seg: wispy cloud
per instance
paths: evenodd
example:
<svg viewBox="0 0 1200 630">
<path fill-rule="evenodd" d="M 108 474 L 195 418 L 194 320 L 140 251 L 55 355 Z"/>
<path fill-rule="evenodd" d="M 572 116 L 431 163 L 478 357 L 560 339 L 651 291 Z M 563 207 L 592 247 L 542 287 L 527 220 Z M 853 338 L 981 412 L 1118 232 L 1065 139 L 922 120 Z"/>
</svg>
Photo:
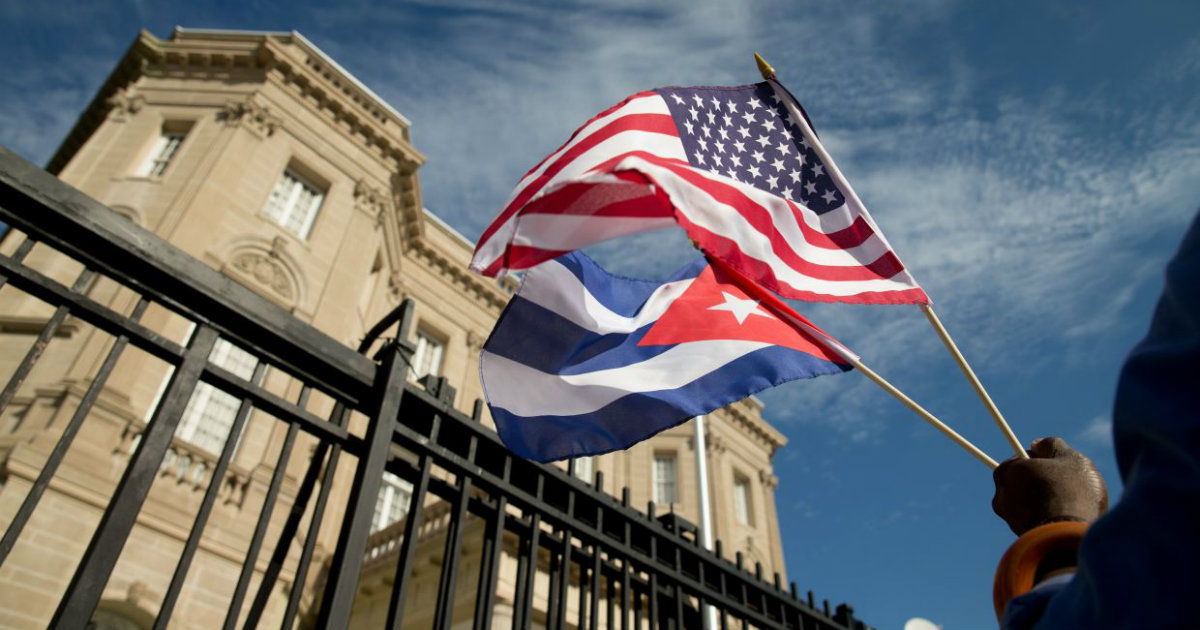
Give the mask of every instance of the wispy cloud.
<svg viewBox="0 0 1200 630">
<path fill-rule="evenodd" d="M 1112 420 L 1110 416 L 1100 415 L 1095 417 L 1082 429 L 1074 437 L 1080 448 L 1089 449 L 1103 449 L 1108 450 L 1112 448 Z"/>
</svg>

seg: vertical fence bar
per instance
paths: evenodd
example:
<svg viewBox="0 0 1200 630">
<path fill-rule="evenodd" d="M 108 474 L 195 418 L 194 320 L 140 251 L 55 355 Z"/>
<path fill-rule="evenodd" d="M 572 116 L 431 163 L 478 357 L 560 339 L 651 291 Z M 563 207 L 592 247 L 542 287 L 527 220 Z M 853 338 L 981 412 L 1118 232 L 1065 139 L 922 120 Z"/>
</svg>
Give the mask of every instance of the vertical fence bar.
<svg viewBox="0 0 1200 630">
<path fill-rule="evenodd" d="M 212 509 L 220 490 L 224 475 L 232 459 L 233 452 L 252 408 L 249 398 L 243 398 L 240 403 L 218 460 L 211 474 L 209 483 L 173 576 L 163 600 L 153 626 L 153 630 L 163 630 L 169 621 L 198 546 Z M 251 382 L 256 386 L 261 384 L 266 372 L 266 364 L 260 361 L 253 371 Z"/>
<path fill-rule="evenodd" d="M 648 559 L 649 587 L 648 617 L 649 625 L 649 630 L 655 630 L 659 627 L 658 588 L 658 571 L 657 548 L 658 536 L 654 533 L 650 533 L 650 554 Z M 654 510 L 651 502 L 649 512 L 650 520 L 653 521 Z"/>
<path fill-rule="evenodd" d="M 0 394 L 0 410 L 5 409 L 28 375 L 69 313 L 69 306 L 63 305 L 58 307 L 47 321 L 39 335 L 22 360 L 10 378 L 5 388 Z M 85 269 L 77 278 L 71 287 L 71 291 L 78 292 L 84 289 L 95 276 L 95 272 Z M 20 421 L 14 429 L 19 428 Z"/>
<path fill-rule="evenodd" d="M 586 555 L 579 558 L 578 562 L 579 570 L 576 628 L 582 630 L 585 626 L 589 611 L 588 604 L 588 597 L 592 588 L 585 588 L 585 584 L 591 584 L 587 580 L 589 572 L 590 563 L 585 565 Z M 591 549 L 594 555 L 597 551 L 594 545 Z M 581 552 L 586 552 L 586 550 L 581 548 Z"/>
<path fill-rule="evenodd" d="M 405 388 L 408 359 L 412 352 L 411 341 L 404 344 L 394 343 L 383 354 L 383 362 L 377 370 L 372 396 L 377 403 L 365 436 L 365 451 L 361 454 L 347 505 L 347 512 L 329 570 L 327 583 L 317 624 L 318 628 L 347 628 L 375 504 L 382 482 L 382 478 Z M 400 327 L 405 334 L 412 315 L 411 301 Z"/>
<path fill-rule="evenodd" d="M 297 532 L 313 490 L 326 445 L 322 443 L 319 454 L 314 453 L 302 482 L 302 486 L 290 506 L 289 513 L 260 582 L 243 627 L 252 630 L 258 627 L 273 588 L 285 562 L 293 540 Z M 304 409 L 312 388 L 305 384 L 301 390 L 297 406 Z M 289 421 L 289 440 L 294 440 L 294 428 L 299 428 L 296 424 Z M 286 460 L 281 460 L 280 465 L 286 468 Z"/>
<path fill-rule="evenodd" d="M 548 613 L 552 622 L 548 623 L 548 627 L 565 627 L 565 619 L 567 599 L 569 591 L 572 549 L 572 530 L 568 527 L 562 527 L 562 547 L 558 569 L 557 580 L 551 584 L 551 598 Z M 568 488 L 566 516 L 565 522 L 570 522 L 574 517 L 575 492 Z"/>
<path fill-rule="evenodd" d="M 452 514 L 443 555 L 443 562 L 434 617 L 434 629 L 449 628 L 453 620 L 453 613 L 463 532 L 472 485 L 471 478 L 461 474 L 458 485 L 459 489 L 452 508 Z M 477 446 L 477 436 L 471 436 L 467 461 L 473 462 Z"/>
<path fill-rule="evenodd" d="M 682 630 L 684 627 L 684 594 L 680 582 L 676 580 L 673 588 L 675 601 L 674 610 L 674 630 Z M 677 543 L 674 549 L 673 562 L 673 568 L 677 576 L 682 574 L 682 566 L 681 553 Z"/>
<path fill-rule="evenodd" d="M 507 496 L 501 495 L 496 498 L 496 511 L 489 523 L 488 529 L 485 533 L 484 545 L 481 554 L 481 566 L 477 589 L 474 628 L 486 630 L 491 627 L 495 602 L 495 589 L 497 583 L 502 549 L 507 506 Z"/>
<path fill-rule="evenodd" d="M 597 630 L 599 613 L 600 585 L 602 578 L 602 550 L 600 545 L 596 543 L 593 547 L 593 558 L 591 570 L 590 593 L 590 605 L 588 619 L 588 630 Z M 597 531 L 603 532 L 602 518 L 598 518 Z M 598 513 L 602 517 L 603 509 Z"/>
<path fill-rule="evenodd" d="M 242 568 L 223 626 L 223 630 L 233 630 L 240 616 L 241 608 L 256 566 L 257 561 L 274 509 L 283 480 L 286 475 L 286 467 L 291 454 L 297 432 L 297 425 L 289 424 L 263 504 Z"/>
<path fill-rule="evenodd" d="M 281 627 L 285 629 L 292 627 L 296 616 L 323 519 L 324 513 L 341 452 L 341 444 L 334 444 L 320 482 L 321 486 L 313 512 L 305 542 L 293 582 Z M 330 417 L 337 418 L 337 425 L 344 428 L 350 412 L 342 403 L 338 403 Z M 313 456 L 318 462 L 324 457 L 322 452 L 320 456 Z M 322 446 L 328 443 L 322 442 Z"/>
<path fill-rule="evenodd" d="M 405 518 L 405 526 L 390 599 L 386 627 L 390 630 L 398 630 L 403 620 L 404 609 L 406 604 L 409 579 L 418 544 L 419 529 L 423 518 L 423 510 L 431 472 L 432 461 L 430 456 L 422 454 L 418 460 L 419 475 L 410 500 L 410 506 Z M 436 440 L 439 425 L 435 422 L 430 439 Z"/>
<path fill-rule="evenodd" d="M 616 615 L 616 581 L 610 573 L 607 578 L 606 589 L 606 627 L 612 630 L 617 630 L 622 627 L 614 622 Z M 622 625 L 625 619 L 622 616 Z"/>
<path fill-rule="evenodd" d="M 531 606 L 534 595 L 535 578 L 538 568 L 538 561 L 540 544 L 541 524 L 540 514 L 534 513 L 530 520 L 530 534 L 528 538 L 528 545 L 522 558 L 523 562 L 524 574 L 519 576 L 519 596 L 514 618 L 514 627 L 526 630 L 532 627 Z M 542 481 L 539 477 L 539 489 Z"/>
<path fill-rule="evenodd" d="M 202 325 L 193 337 L 179 367 L 172 376 L 162 402 L 146 429 L 125 470 L 86 550 L 49 625 L 53 629 L 75 629 L 87 626 L 150 489 L 179 421 L 194 390 L 217 338 L 216 330 Z"/>
<path fill-rule="evenodd" d="M 60 436 L 55 446 L 47 457 L 46 462 L 27 494 L 0 542 L 0 567 L 12 549 L 65 456 L 89 412 L 129 341 L 128 336 L 122 335 L 117 337 L 99 369 Z M 131 321 L 138 321 L 148 306 L 149 300 L 141 298 L 130 317 Z"/>
</svg>

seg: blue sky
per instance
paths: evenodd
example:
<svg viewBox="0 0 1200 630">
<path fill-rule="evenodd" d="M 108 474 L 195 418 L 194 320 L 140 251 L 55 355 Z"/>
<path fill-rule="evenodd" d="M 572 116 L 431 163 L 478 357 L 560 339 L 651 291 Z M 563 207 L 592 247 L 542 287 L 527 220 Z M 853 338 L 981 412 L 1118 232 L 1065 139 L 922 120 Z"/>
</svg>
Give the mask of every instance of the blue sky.
<svg viewBox="0 0 1200 630">
<path fill-rule="evenodd" d="M 7 70 L 0 78 L 0 143 L 43 164 L 141 27 L 165 38 L 174 26 L 300 31 L 414 122 L 413 140 L 430 159 L 420 172 L 426 205 L 468 237 L 478 236 L 520 176 L 593 114 L 635 91 L 663 85 L 742 84 L 758 80 L 751 53 L 762 52 L 805 105 L 823 139 L 897 251 L 937 304 L 938 311 L 1023 441 L 1060 434 L 1094 457 L 1112 486 L 1119 486 L 1109 431 L 1111 405 L 1119 362 L 1146 329 L 1165 262 L 1200 203 L 1200 4 L 1180 2 L 865 2 L 511 3 L 506 1 L 287 3 L 5 2 L 0 3 L 0 48 Z M 861 618 L 883 629 L 920 615 L 948 627 L 994 627 L 990 601 L 992 570 L 1012 535 L 990 512 L 991 480 L 987 470 L 856 373 L 790 384 L 763 394 L 769 420 L 792 440 L 776 459 L 779 511 L 790 578 L 832 601 L 849 601 Z M 1008 448 L 916 308 L 800 304 L 800 310 L 863 355 L 865 361 L 999 460 Z M 602 244 L 592 253 L 613 272 L 662 277 L 693 255 L 682 238 L 655 235 Z"/>
</svg>

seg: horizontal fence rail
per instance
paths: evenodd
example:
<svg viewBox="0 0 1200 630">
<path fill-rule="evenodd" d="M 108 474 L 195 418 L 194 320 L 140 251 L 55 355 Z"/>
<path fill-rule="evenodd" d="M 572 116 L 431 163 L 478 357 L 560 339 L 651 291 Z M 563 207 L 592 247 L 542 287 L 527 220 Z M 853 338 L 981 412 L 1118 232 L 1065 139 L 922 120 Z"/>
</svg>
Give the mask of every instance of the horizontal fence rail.
<svg viewBox="0 0 1200 630">
<path fill-rule="evenodd" d="M 710 606 L 719 628 L 865 629 L 848 605 L 830 606 L 762 575 L 762 569 L 702 548 L 694 527 L 673 515 L 657 517 L 652 503 L 643 512 L 630 505 L 628 489 L 609 495 L 600 472 L 587 484 L 568 471 L 515 457 L 480 420 L 480 402 L 470 416 L 452 408 L 453 392 L 441 378 L 408 381 L 413 303 L 406 301 L 370 332 L 357 353 L 5 149 L 0 149 L 0 220 L 16 231 L 5 237 L 7 255 L 0 255 L 0 287 L 35 298 L 52 310 L 0 393 L 0 417 L 26 403 L 21 393 L 66 327 L 85 325 L 106 341 L 69 417 L 43 429 L 25 424 L 26 411 L 12 414 L 10 450 L 45 433 L 50 440 L 18 506 L 1 526 L 0 573 L 22 570 L 15 554 L 30 541 L 41 504 L 54 493 L 113 378 L 133 350 L 164 366 L 170 375 L 144 424 L 127 420 L 112 453 L 119 466 L 73 564 L 61 577 L 57 604 L 43 622 L 53 628 L 82 628 L 98 619 L 124 578 L 122 563 L 154 531 L 172 538 L 174 565 L 165 569 L 154 596 L 137 599 L 146 628 L 187 626 L 198 571 L 222 584 L 223 627 L 340 628 L 369 625 L 396 628 L 420 626 L 679 629 L 704 627 Z M 180 440 L 178 428 L 202 386 L 231 397 L 231 423 L 222 444 L 211 452 Z M 372 521 L 385 477 L 402 480 L 408 489 L 401 520 L 376 531 Z M 190 492 L 186 520 L 171 530 L 146 513 L 156 492 Z M 251 426 L 270 427 L 261 465 L 251 470 L 238 463 Z M 151 307 L 191 323 L 191 331 L 181 343 L 145 320 Z M 29 261 L 47 251 L 83 270 L 67 283 Z M 253 369 L 241 374 L 218 363 L 215 348 L 229 342 L 253 358 Z M 398 331 L 370 359 L 364 354 L 391 325 Z M 244 533 L 227 542 L 224 527 Z M 226 569 L 214 579 L 217 555 Z"/>
</svg>

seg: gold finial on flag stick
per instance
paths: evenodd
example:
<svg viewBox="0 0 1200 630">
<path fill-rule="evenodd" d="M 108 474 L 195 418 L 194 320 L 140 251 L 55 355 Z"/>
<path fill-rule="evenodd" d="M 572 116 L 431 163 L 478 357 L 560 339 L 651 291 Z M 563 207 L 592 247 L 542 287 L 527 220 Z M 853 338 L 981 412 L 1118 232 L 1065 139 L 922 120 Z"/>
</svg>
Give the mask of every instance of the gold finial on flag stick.
<svg viewBox="0 0 1200 630">
<path fill-rule="evenodd" d="M 767 63 L 763 57 L 756 52 L 754 55 L 758 68 L 763 78 L 768 80 L 774 78 L 776 75 L 774 68 Z"/>
<path fill-rule="evenodd" d="M 969 441 L 941 421 L 879 375 L 856 359 L 847 357 L 855 368 L 899 400 L 925 421 L 954 441 L 990 468 L 995 469 L 998 465 L 996 461 L 990 457 Z"/>
</svg>

